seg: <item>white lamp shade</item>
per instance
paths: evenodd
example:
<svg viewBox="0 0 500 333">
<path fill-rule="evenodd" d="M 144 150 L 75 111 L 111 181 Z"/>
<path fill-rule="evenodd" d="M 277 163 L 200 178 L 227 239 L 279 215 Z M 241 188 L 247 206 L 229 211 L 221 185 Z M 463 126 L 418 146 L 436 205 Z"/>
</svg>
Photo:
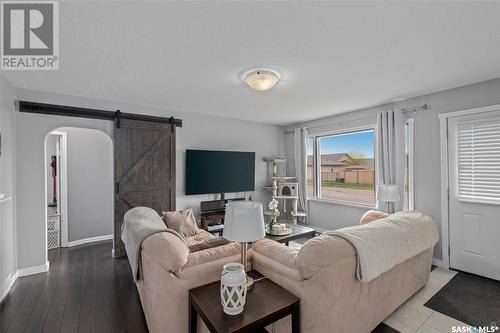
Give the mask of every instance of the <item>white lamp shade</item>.
<svg viewBox="0 0 500 333">
<path fill-rule="evenodd" d="M 399 187 L 398 185 L 390 184 L 379 184 L 377 187 L 377 199 L 378 201 L 387 202 L 395 202 L 400 201 L 400 196 Z"/>
<path fill-rule="evenodd" d="M 264 221 L 262 204 L 258 202 L 248 201 L 233 201 L 226 204 L 226 209 L 224 222 L 223 237 L 230 241 L 245 242 L 252 242 L 261 239 L 265 237 Z"/>
</svg>

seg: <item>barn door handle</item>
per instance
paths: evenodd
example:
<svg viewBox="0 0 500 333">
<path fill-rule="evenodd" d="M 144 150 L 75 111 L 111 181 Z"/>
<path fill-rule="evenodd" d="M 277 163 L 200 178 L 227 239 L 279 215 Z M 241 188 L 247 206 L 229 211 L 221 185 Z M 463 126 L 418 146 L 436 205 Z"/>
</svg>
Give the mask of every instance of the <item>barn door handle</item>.
<svg viewBox="0 0 500 333">
<path fill-rule="evenodd" d="M 118 195 L 120 187 L 119 182 L 116 182 L 115 185 L 115 191 Z"/>
<path fill-rule="evenodd" d="M 119 110 L 117 110 L 115 114 L 115 124 L 116 128 L 118 128 L 119 129 L 121 125 L 120 123 L 121 121 L 121 111 Z"/>
</svg>

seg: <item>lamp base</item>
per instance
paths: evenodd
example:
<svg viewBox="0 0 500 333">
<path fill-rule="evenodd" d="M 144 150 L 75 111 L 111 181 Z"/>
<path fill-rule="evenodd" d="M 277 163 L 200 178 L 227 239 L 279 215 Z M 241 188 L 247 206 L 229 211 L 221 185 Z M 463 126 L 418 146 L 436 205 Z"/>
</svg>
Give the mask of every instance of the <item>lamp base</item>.
<svg viewBox="0 0 500 333">
<path fill-rule="evenodd" d="M 249 291 L 253 289 L 254 285 L 254 279 L 251 277 L 247 275 L 246 278 L 246 287 L 247 291 Z"/>
</svg>

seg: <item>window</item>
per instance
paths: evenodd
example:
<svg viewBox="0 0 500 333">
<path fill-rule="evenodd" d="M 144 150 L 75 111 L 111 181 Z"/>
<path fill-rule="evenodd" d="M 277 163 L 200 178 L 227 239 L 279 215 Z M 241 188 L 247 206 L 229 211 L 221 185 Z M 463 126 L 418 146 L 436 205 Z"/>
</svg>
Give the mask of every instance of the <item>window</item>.
<svg viewBox="0 0 500 333">
<path fill-rule="evenodd" d="M 457 174 L 458 190 L 458 199 L 464 201 L 500 204 L 500 180 L 499 176 L 500 158 L 500 118 L 493 118 L 486 120 L 475 120 L 461 123 L 457 127 L 457 162 L 458 170 Z"/>
<path fill-rule="evenodd" d="M 308 192 L 308 197 L 338 202 L 350 203 L 371 206 L 375 206 L 375 163 L 374 152 L 375 132 L 373 128 L 365 130 L 313 137 L 308 152 L 308 169 L 314 170 L 311 181 L 308 172 L 308 183 L 314 184 Z"/>
<path fill-rule="evenodd" d="M 414 210 L 414 148 L 413 144 L 414 132 L 414 119 L 408 119 L 405 128 L 405 158 L 404 181 L 404 188 L 403 209 L 406 211 L 410 210 Z"/>
</svg>

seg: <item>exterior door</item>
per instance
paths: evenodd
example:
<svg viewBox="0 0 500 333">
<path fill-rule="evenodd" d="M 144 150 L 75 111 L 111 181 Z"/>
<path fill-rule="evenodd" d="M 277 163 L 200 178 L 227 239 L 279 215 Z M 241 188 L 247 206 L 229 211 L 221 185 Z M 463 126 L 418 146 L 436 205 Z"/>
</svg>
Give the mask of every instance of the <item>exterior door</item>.
<svg viewBox="0 0 500 333">
<path fill-rule="evenodd" d="M 131 208 L 138 206 L 146 206 L 152 208 L 158 212 L 175 210 L 175 126 L 163 123 L 121 119 L 119 128 L 115 128 L 114 142 L 115 148 L 115 178 L 116 184 L 115 207 L 114 240 L 114 258 L 125 256 L 124 244 L 121 240 L 121 229 L 124 214 Z"/>
<path fill-rule="evenodd" d="M 457 117 L 448 119 L 449 175 L 449 203 L 450 267 L 494 279 L 500 280 L 500 130 L 500 110 L 467 116 Z"/>
</svg>

